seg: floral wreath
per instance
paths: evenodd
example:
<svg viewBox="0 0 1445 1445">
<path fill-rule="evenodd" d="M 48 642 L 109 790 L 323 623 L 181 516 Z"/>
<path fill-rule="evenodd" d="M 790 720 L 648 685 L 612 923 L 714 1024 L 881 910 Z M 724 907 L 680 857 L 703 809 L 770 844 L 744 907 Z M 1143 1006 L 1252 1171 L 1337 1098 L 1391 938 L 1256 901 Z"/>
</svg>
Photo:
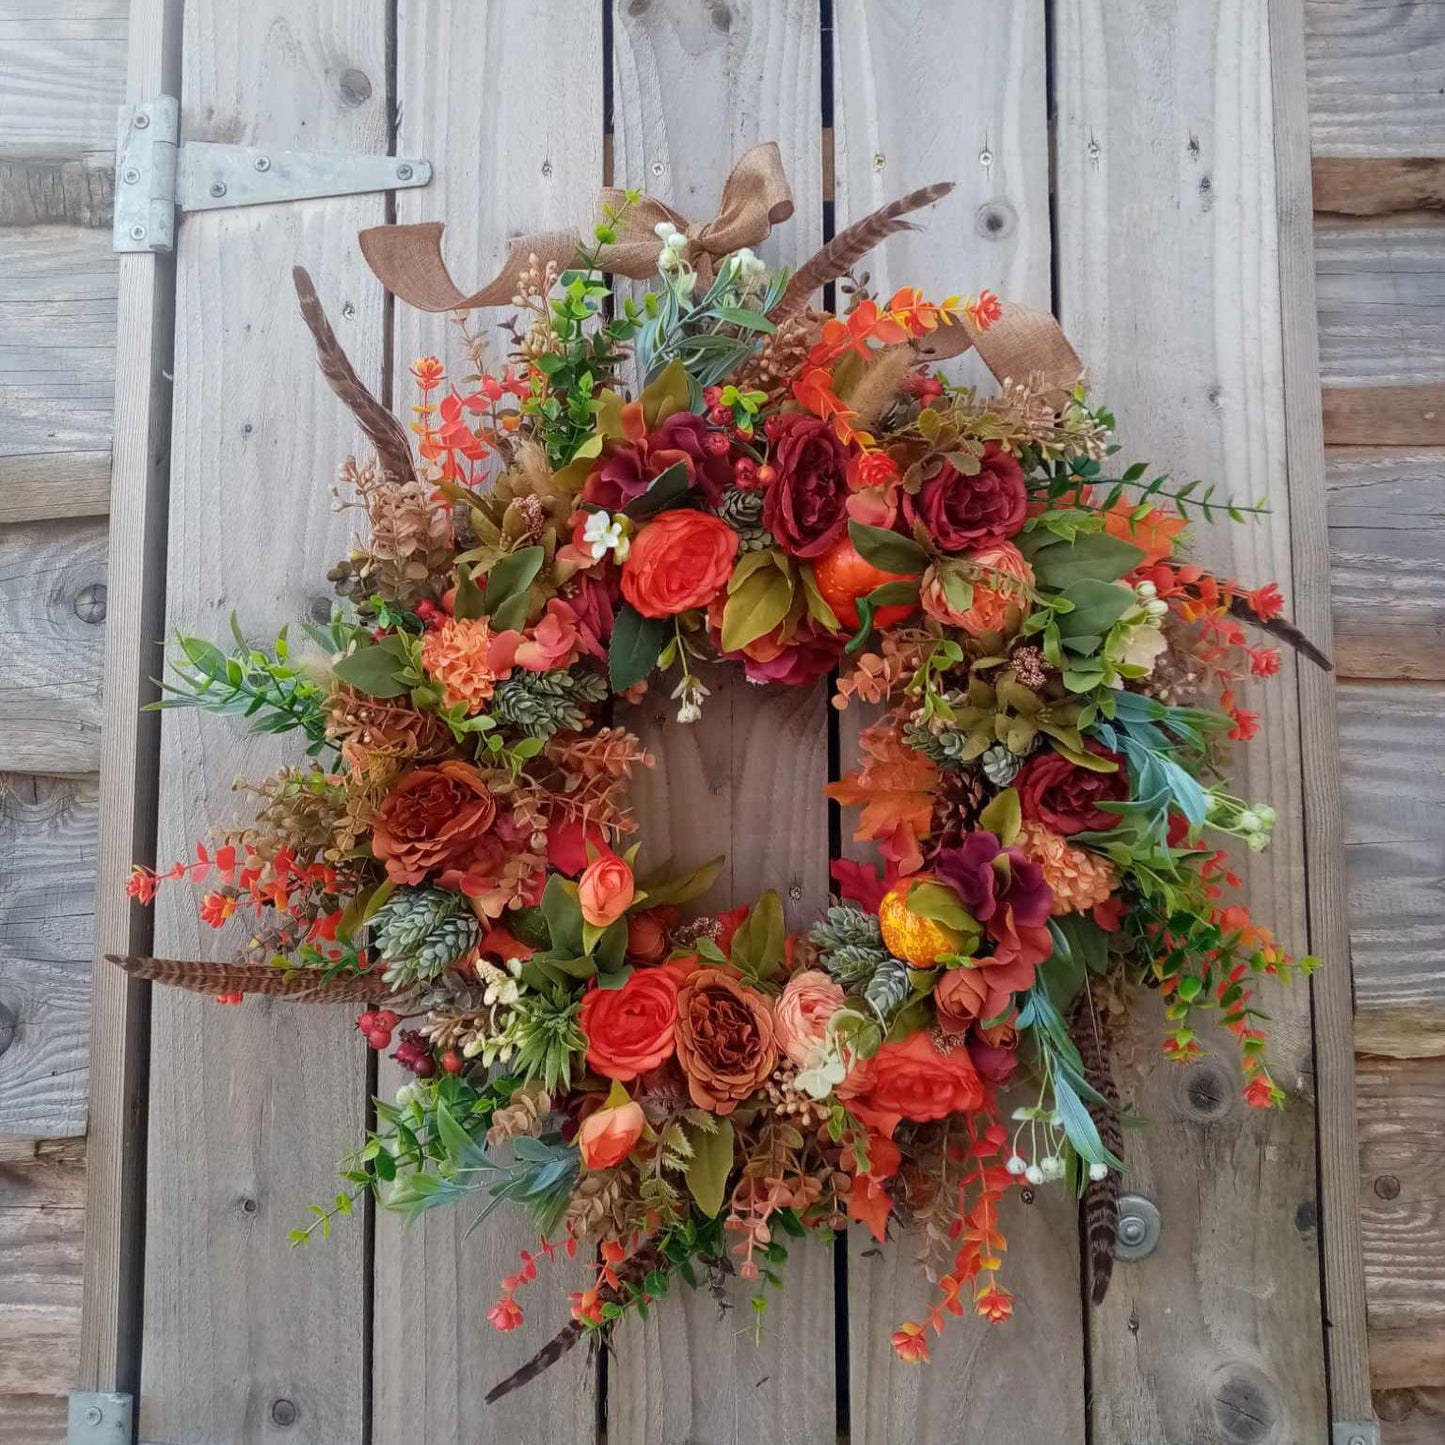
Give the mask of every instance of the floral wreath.
<svg viewBox="0 0 1445 1445">
<path fill-rule="evenodd" d="M 1055 1184 L 1087 1195 L 1093 1297 L 1108 1288 L 1122 1148 L 1108 1034 L 1142 987 L 1164 998 L 1169 1057 L 1196 1058 L 1195 1014 L 1210 1008 L 1238 1041 L 1249 1104 L 1277 1105 L 1252 980 L 1296 965 L 1238 901 L 1226 846 L 1264 847 L 1274 810 L 1228 791 L 1228 748 L 1257 730 L 1235 686 L 1277 672 L 1280 654 L 1247 630 L 1270 630 L 1329 666 L 1281 617 L 1280 592 L 1215 576 L 1182 555 L 1187 520 L 1262 511 L 1133 467 L 1113 474 L 1110 414 L 1089 404 L 1078 360 L 1052 318 L 981 294 L 932 303 L 908 288 L 878 299 L 855 282 L 833 312 L 810 301 L 949 186 L 925 187 L 848 228 L 790 277 L 750 250 L 793 210 L 775 144 L 744 155 L 705 226 L 635 192 L 607 192 L 592 243 L 558 232 L 520 238 L 492 283 L 464 296 L 442 263 L 440 225 L 382 227 L 361 234 L 362 252 L 391 292 L 424 310 L 456 312 L 467 372 L 419 359 L 409 433 L 360 383 L 302 270 L 295 281 L 323 370 L 376 452 L 344 463 L 339 488 L 368 531 L 329 575 L 341 597 L 328 626 L 305 626 L 319 657 L 293 657 L 285 630 L 268 649 L 181 637 L 163 707 L 194 706 L 307 738 L 307 760 L 251 785 L 256 816 L 161 874 L 137 867 L 129 891 L 146 903 L 167 879 L 206 885 L 199 913 L 213 927 L 243 913 L 249 938 L 232 964 L 117 958 L 130 973 L 239 1000 L 247 993 L 367 1004 L 357 1028 L 411 1074 L 342 1173 L 346 1188 L 292 1239 L 300 1244 L 367 1192 L 406 1216 L 477 1198 L 522 1207 L 539 1236 L 488 1313 L 502 1331 L 521 1323 L 519 1296 L 546 1257 L 587 1247 L 597 1267 L 560 1336 L 488 1396 L 495 1398 L 678 1285 L 753 1280 L 759 1321 L 794 1235 L 917 1224 L 932 1303 L 892 1335 L 899 1356 L 920 1361 L 951 1313 L 1008 1318 L 998 1206 L 1010 1187 Z M 876 705 L 857 766 L 829 788 L 881 862 L 835 862 L 836 900 L 808 931 L 789 931 L 777 892 L 714 917 L 687 908 L 716 878 L 721 859 L 682 876 L 641 866 L 626 799 L 631 771 L 652 761 L 612 708 L 668 687 L 681 724 L 700 718 L 713 661 L 737 664 L 754 683 L 805 686 L 833 673 L 836 706 Z M 992 396 L 947 381 L 934 366 L 973 345 L 1002 383 Z M 506 364 L 490 367 L 469 311 L 512 307 Z M 999 1088 L 1018 1076 L 1032 1101 L 1000 1118 Z M 615 298 L 608 275 L 653 280 L 642 300 Z"/>
</svg>

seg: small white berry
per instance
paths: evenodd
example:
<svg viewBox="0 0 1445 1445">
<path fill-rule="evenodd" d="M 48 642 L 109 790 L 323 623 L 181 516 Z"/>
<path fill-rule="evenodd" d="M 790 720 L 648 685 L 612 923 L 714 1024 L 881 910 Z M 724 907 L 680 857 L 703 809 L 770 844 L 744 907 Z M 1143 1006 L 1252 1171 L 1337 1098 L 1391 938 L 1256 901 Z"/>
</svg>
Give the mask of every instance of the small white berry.
<svg viewBox="0 0 1445 1445">
<path fill-rule="evenodd" d="M 1157 587 L 1153 582 L 1146 579 L 1139 582 L 1135 588 L 1136 595 L 1140 598 L 1147 601 L 1157 597 Z"/>
<path fill-rule="evenodd" d="M 1056 1155 L 1047 1155 L 1041 1161 L 1041 1168 L 1044 1179 L 1051 1182 L 1063 1177 L 1065 1170 L 1064 1160 Z"/>
<path fill-rule="evenodd" d="M 654 233 L 666 243 L 676 228 L 670 220 L 664 220 L 657 223 L 654 228 Z"/>
<path fill-rule="evenodd" d="M 1005 1167 L 1008 1173 L 1015 1177 L 1024 1174 L 1028 1166 L 1025 1160 L 1019 1154 L 1013 1154 L 1007 1159 Z"/>
<path fill-rule="evenodd" d="M 1267 804 L 1256 804 L 1253 810 L 1265 828 L 1273 827 L 1277 817 L 1276 811 L 1273 807 Z"/>
<path fill-rule="evenodd" d="M 1146 601 L 1145 610 L 1151 618 L 1159 619 L 1167 615 L 1169 611 L 1168 604 L 1161 599 L 1153 598 Z"/>
<path fill-rule="evenodd" d="M 1025 1177 L 1028 1183 L 1036 1186 L 1041 1184 L 1045 1181 L 1045 1176 L 1043 1171 L 1036 1163 L 1028 1166 L 1025 1172 Z"/>
<path fill-rule="evenodd" d="M 1089 1176 L 1090 1180 L 1097 1182 L 1102 1180 L 1107 1177 L 1109 1170 L 1108 1166 L 1101 1162 L 1097 1162 L 1090 1165 L 1089 1170 Z"/>
<path fill-rule="evenodd" d="M 1240 829 L 1246 833 L 1256 833 L 1262 831 L 1264 824 L 1258 813 L 1247 808 L 1239 814 L 1237 822 Z"/>
</svg>

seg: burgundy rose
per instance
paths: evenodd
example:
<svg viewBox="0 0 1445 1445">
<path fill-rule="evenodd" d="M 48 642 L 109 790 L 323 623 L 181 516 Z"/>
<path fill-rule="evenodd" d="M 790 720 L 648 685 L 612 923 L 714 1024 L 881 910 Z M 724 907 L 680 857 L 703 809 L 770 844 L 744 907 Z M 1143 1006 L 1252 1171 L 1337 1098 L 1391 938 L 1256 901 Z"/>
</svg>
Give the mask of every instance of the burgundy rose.
<svg viewBox="0 0 1445 1445">
<path fill-rule="evenodd" d="M 1122 757 L 1093 741 L 1086 742 L 1087 751 L 1116 764 L 1115 771 L 1097 772 L 1077 765 L 1053 750 L 1037 754 L 1027 762 L 1016 780 L 1022 815 L 1066 836 L 1086 831 L 1106 831 L 1119 823 L 1118 815 L 1101 809 L 1100 803 L 1126 801 L 1129 795 L 1129 779 Z"/>
<path fill-rule="evenodd" d="M 789 413 L 771 419 L 766 428 L 771 444 L 769 461 L 777 473 L 764 498 L 763 523 L 786 553 L 805 558 L 819 557 L 844 535 L 848 519 L 847 451 L 826 422 L 804 413 Z"/>
<path fill-rule="evenodd" d="M 987 1081 L 1001 1085 L 1007 1084 L 1015 1070 L 1018 1060 L 1017 1045 L 1006 1047 L 993 1044 L 976 1034 L 970 1034 L 967 1040 L 967 1049 L 976 1070 Z"/>
<path fill-rule="evenodd" d="M 966 476 L 945 458 L 935 473 L 922 483 L 917 495 L 905 496 L 905 513 L 910 523 L 921 522 L 938 547 L 946 553 L 959 553 L 1001 542 L 1019 533 L 1027 516 L 1027 497 L 1022 468 L 1016 459 L 992 441 L 986 444 L 977 475 Z"/>
<path fill-rule="evenodd" d="M 649 437 L 649 445 L 655 454 L 680 454 L 689 458 L 693 464 L 695 481 L 711 507 L 720 505 L 724 489 L 732 476 L 732 464 L 727 454 L 717 456 L 707 451 L 704 441 L 710 428 L 702 416 L 688 411 L 678 411 L 665 419 Z"/>
<path fill-rule="evenodd" d="M 1046 926 L 1053 898 L 1040 866 L 1025 857 L 1018 849 L 1004 849 L 997 836 L 984 830 L 967 833 L 958 845 L 939 849 L 930 870 L 958 893 L 969 913 L 982 924 L 991 924 L 1002 909 L 1011 909 L 1014 923 L 1029 928 Z"/>
<path fill-rule="evenodd" d="M 654 479 L 681 461 L 686 467 L 690 485 L 699 486 L 713 507 L 720 503 L 723 485 L 732 470 L 726 455 L 717 459 L 707 452 L 703 442 L 709 428 L 703 418 L 689 412 L 676 412 L 647 433 L 640 404 L 633 402 L 622 407 L 623 437 L 609 440 L 583 486 L 582 495 L 587 501 L 610 512 L 618 511 L 643 494 Z"/>
</svg>

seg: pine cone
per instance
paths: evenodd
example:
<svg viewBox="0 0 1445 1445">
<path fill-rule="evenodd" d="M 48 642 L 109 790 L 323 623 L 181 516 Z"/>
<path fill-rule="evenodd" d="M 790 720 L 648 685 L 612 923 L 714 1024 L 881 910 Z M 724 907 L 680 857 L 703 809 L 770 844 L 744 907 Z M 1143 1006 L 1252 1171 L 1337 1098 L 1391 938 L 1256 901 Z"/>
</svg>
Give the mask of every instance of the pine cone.
<svg viewBox="0 0 1445 1445">
<path fill-rule="evenodd" d="M 739 535 L 741 552 L 760 551 L 772 547 L 775 539 L 761 521 L 765 493 L 762 489 L 752 490 L 733 489 L 724 493 L 718 513 Z"/>
<path fill-rule="evenodd" d="M 376 952 L 387 965 L 384 977 L 388 984 L 400 988 L 433 979 L 473 948 L 481 931 L 462 894 L 440 889 L 401 887 L 378 910 L 371 921 Z"/>
<path fill-rule="evenodd" d="M 543 673 L 517 670 L 497 685 L 487 709 L 499 723 L 512 726 L 534 737 L 547 738 L 559 731 L 580 731 L 587 723 L 586 705 L 600 703 L 608 694 L 607 680 L 600 674 L 589 669 L 579 671 L 561 670 Z"/>
<path fill-rule="evenodd" d="M 965 834 L 974 830 L 983 809 L 988 801 L 987 787 L 976 769 L 943 771 L 935 790 L 928 851 L 930 861 L 941 848 L 959 846 Z"/>
<path fill-rule="evenodd" d="M 785 392 L 800 370 L 813 344 L 817 330 L 823 318 L 820 313 L 807 310 L 784 320 L 772 333 L 765 336 L 757 354 L 742 367 L 734 380 L 740 391 L 760 390 L 768 393 L 771 399 Z"/>
</svg>

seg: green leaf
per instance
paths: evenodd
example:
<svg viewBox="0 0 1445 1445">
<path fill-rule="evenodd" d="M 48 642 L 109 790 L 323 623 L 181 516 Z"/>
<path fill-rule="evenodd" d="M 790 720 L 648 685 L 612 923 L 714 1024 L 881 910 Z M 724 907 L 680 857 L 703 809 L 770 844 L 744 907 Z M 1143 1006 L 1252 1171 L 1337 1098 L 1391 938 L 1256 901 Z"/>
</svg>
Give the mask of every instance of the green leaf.
<svg viewBox="0 0 1445 1445">
<path fill-rule="evenodd" d="M 399 675 L 402 665 L 394 653 L 377 646 L 366 646 L 344 657 L 333 665 L 334 674 L 349 685 L 373 697 L 388 698 L 400 696 L 409 690 L 409 685 Z"/>
<path fill-rule="evenodd" d="M 645 617 L 624 602 L 618 610 L 609 647 L 609 675 L 613 691 L 619 693 L 649 676 L 671 631 L 670 619 Z"/>
<path fill-rule="evenodd" d="M 548 926 L 552 950 L 559 953 L 583 954 L 583 919 L 575 885 L 554 872 L 549 879 L 542 898 L 541 909 Z"/>
<path fill-rule="evenodd" d="M 918 543 L 897 533 L 867 525 L 856 520 L 850 520 L 848 527 L 850 537 L 856 549 L 865 560 L 884 571 L 904 575 L 919 575 L 929 563 L 929 556 Z"/>
<path fill-rule="evenodd" d="M 1102 636 L 1136 603 L 1136 596 L 1130 588 L 1091 578 L 1083 578 L 1069 585 L 1060 595 L 1072 605 L 1072 610 L 1059 619 L 1065 644 L 1091 634 Z"/>
<path fill-rule="evenodd" d="M 491 1162 L 485 1152 L 455 1119 L 445 1102 L 438 1100 L 435 1108 L 438 1134 L 441 1142 L 452 1160 L 467 1167 L 489 1167 Z"/>
<path fill-rule="evenodd" d="M 636 519 L 655 514 L 686 494 L 692 485 L 687 464 L 678 461 L 651 480 L 646 490 L 623 508 L 624 515 Z"/>
<path fill-rule="evenodd" d="M 693 1126 L 683 1125 L 693 1152 L 687 1166 L 686 1177 L 689 1190 L 700 1211 L 709 1218 L 717 1217 L 726 1202 L 726 1188 L 733 1162 L 734 1132 L 732 1122 L 720 1118 L 714 1131 L 706 1132 Z"/>
<path fill-rule="evenodd" d="M 935 882 L 916 883 L 909 891 L 906 902 L 909 912 L 961 933 L 978 933 L 981 927 L 968 911 L 955 891 L 946 884 Z"/>
<path fill-rule="evenodd" d="M 761 895 L 735 933 L 731 944 L 730 961 L 746 974 L 758 979 L 767 979 L 775 973 L 783 962 L 786 937 L 786 929 L 780 896 L 774 889 Z"/>
<path fill-rule="evenodd" d="M 842 630 L 842 626 L 834 610 L 818 589 L 813 563 L 805 563 L 799 567 L 799 575 L 804 591 L 808 614 L 814 622 L 829 632 L 836 633 Z"/>
<path fill-rule="evenodd" d="M 482 593 L 472 578 L 471 569 L 463 566 L 457 566 L 456 571 L 458 582 L 453 607 L 453 615 L 460 619 L 479 619 L 485 617 L 487 613 Z"/>
<path fill-rule="evenodd" d="M 1037 586 L 1052 591 L 1060 591 L 1084 580 L 1106 583 L 1116 580 L 1138 566 L 1146 554 L 1142 549 L 1104 532 L 1079 534 L 1070 543 L 1043 529 L 1017 536 L 1014 540 L 1033 567 Z"/>
<path fill-rule="evenodd" d="M 544 560 L 543 547 L 535 545 L 520 549 L 499 559 L 488 572 L 484 602 L 486 614 L 498 630 L 516 630 L 525 625 L 528 607 L 530 585 L 537 575 Z"/>
<path fill-rule="evenodd" d="M 649 429 L 655 428 L 669 416 L 677 412 L 688 410 L 691 391 L 687 370 L 680 361 L 674 359 L 645 387 L 638 399 L 642 406 L 645 423 Z"/>
<path fill-rule="evenodd" d="M 686 903 L 706 892 L 718 877 L 725 862 L 725 855 L 718 855 L 686 873 L 667 879 L 648 878 L 639 885 L 646 896 L 646 907 L 651 908 Z"/>
<path fill-rule="evenodd" d="M 982 830 L 994 833 L 1005 846 L 1010 846 L 1017 837 L 1021 824 L 1021 807 L 1019 795 L 1015 789 L 1009 787 L 996 795 L 979 815 L 979 826 Z"/>
<path fill-rule="evenodd" d="M 786 618 L 793 600 L 794 582 L 791 571 L 769 566 L 753 570 L 735 590 L 731 590 L 723 611 L 721 645 L 723 652 L 735 652 L 770 632 Z"/>
</svg>

